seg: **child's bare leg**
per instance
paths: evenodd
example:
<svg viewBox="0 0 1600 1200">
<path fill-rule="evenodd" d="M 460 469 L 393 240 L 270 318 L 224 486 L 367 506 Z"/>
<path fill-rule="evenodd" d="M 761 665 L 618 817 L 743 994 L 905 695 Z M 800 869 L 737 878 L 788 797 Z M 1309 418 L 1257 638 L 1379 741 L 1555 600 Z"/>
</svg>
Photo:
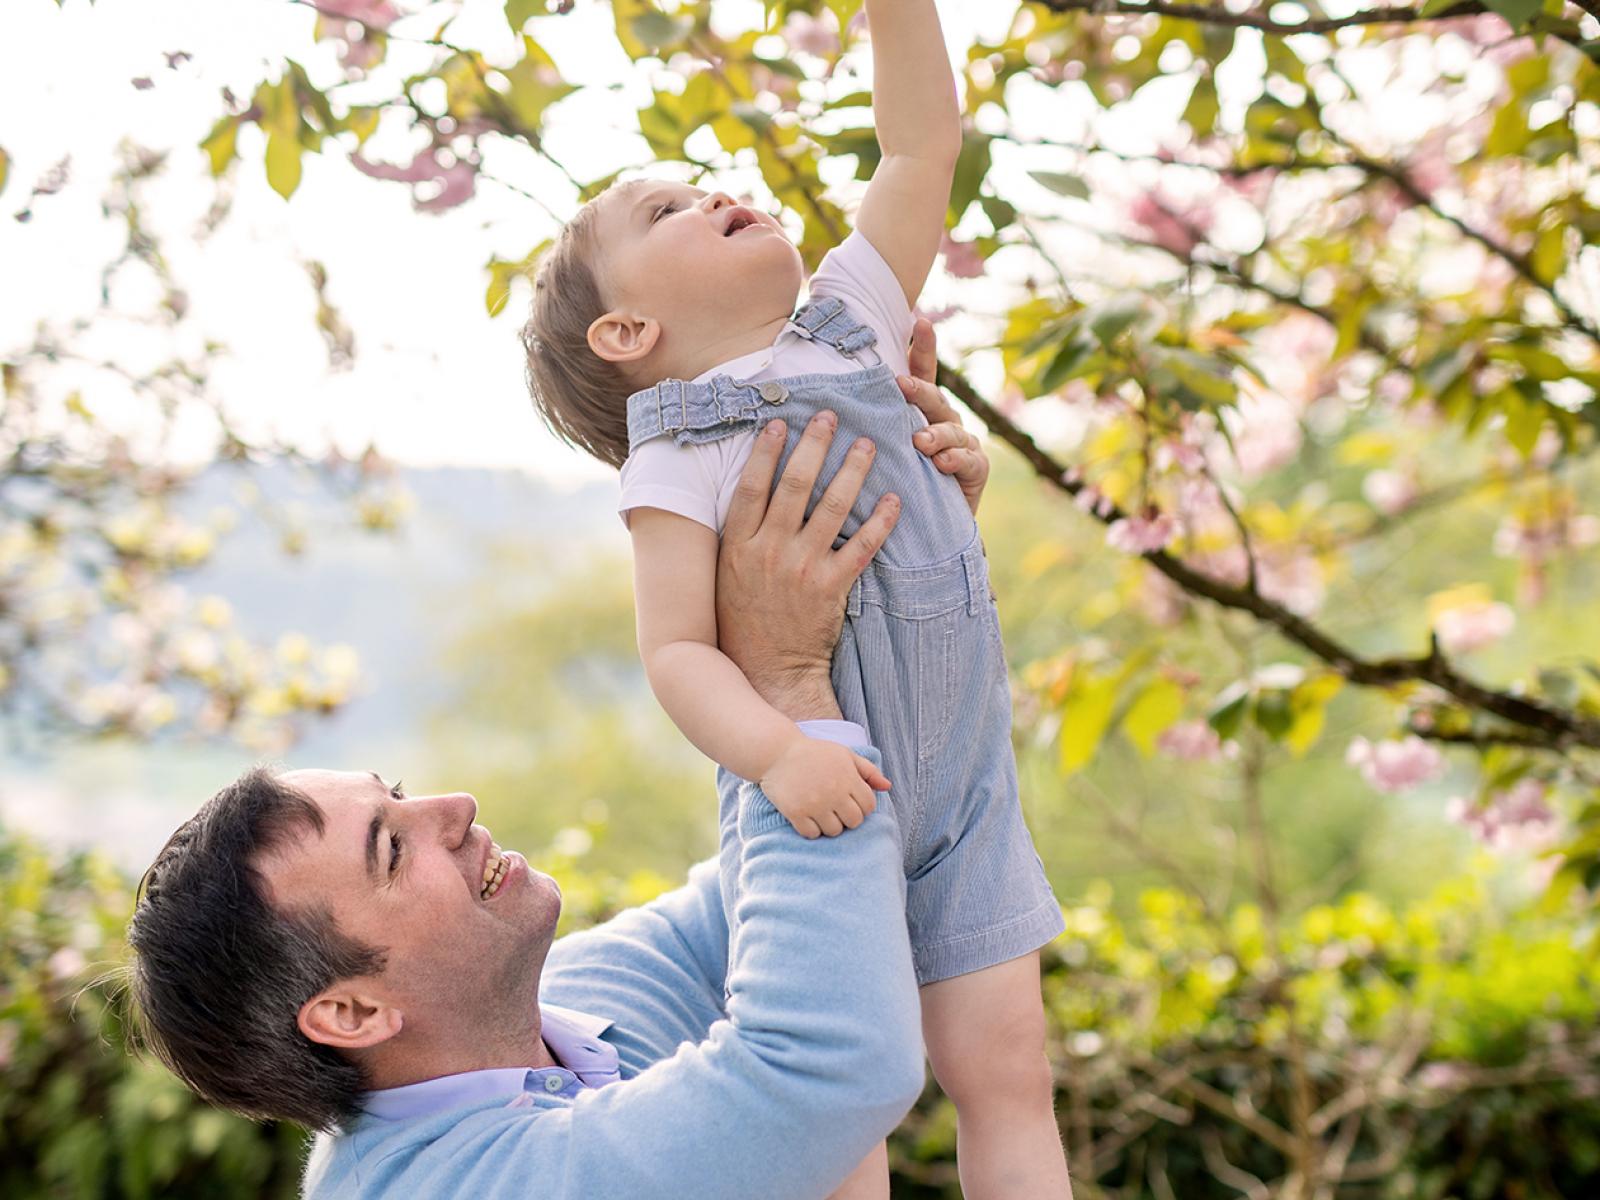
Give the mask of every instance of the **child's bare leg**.
<svg viewBox="0 0 1600 1200">
<path fill-rule="evenodd" d="M 864 1157 L 849 1177 L 830 1196 L 827 1200 L 889 1200 L 889 1179 L 886 1144 L 881 1142 Z"/>
<path fill-rule="evenodd" d="M 1059 1200 L 1072 1194 L 1054 1109 L 1052 1073 L 1044 1051 L 1045 1027 L 1040 989 L 1039 954 L 1034 952 L 990 968 L 927 985 L 921 991 L 924 1038 L 936 1079 L 957 1107 L 958 1168 L 965 1200 Z"/>
</svg>

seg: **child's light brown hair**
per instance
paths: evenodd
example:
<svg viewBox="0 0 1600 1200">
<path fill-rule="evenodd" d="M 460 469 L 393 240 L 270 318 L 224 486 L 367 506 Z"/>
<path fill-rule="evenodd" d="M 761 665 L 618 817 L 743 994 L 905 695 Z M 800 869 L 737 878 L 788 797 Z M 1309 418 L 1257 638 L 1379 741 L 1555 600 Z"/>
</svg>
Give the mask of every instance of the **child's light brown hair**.
<svg viewBox="0 0 1600 1200">
<path fill-rule="evenodd" d="M 556 437 L 617 468 L 628 454 L 627 399 L 636 389 L 618 364 L 599 357 L 587 342 L 588 327 L 608 310 L 602 297 L 599 266 L 601 250 L 596 232 L 598 195 L 583 207 L 563 228 L 553 245 L 541 258 L 534 277 L 531 313 L 520 334 L 527 356 L 526 380 L 537 411 Z"/>
</svg>

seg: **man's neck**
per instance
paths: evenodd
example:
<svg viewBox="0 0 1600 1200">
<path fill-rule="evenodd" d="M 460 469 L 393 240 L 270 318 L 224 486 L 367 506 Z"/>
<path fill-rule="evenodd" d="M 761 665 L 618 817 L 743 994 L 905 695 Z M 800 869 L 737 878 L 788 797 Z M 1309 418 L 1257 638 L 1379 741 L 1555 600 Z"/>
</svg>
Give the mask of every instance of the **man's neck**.
<svg viewBox="0 0 1600 1200">
<path fill-rule="evenodd" d="M 447 1043 L 436 1041 L 392 1046 L 392 1053 L 385 1059 L 375 1059 L 369 1066 L 372 1090 L 383 1090 L 470 1071 L 503 1068 L 543 1068 L 561 1065 L 542 1037 L 541 1017 L 535 1005 L 531 1025 L 501 1037 L 483 1038 L 481 1031 L 451 1029 L 452 1040 Z M 463 1034 L 473 1038 L 469 1043 L 456 1040 Z M 403 1040 L 407 1033 L 403 1032 L 395 1041 Z"/>
</svg>

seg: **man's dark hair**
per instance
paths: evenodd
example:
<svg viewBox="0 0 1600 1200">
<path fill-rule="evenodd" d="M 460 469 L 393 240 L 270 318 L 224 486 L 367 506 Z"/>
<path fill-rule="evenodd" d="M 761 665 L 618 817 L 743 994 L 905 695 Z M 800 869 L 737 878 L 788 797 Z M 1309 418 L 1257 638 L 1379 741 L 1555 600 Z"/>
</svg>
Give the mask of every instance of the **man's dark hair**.
<svg viewBox="0 0 1600 1200">
<path fill-rule="evenodd" d="M 134 954 L 129 976 L 137 1034 L 173 1072 L 208 1103 L 257 1119 L 288 1119 L 314 1130 L 333 1131 L 355 1115 L 367 1083 L 363 1069 L 333 1048 L 311 1041 L 297 1027 L 298 1010 L 308 999 L 337 980 L 375 974 L 383 969 L 384 953 L 341 934 L 325 907 L 283 912 L 267 902 L 257 859 L 299 833 L 324 832 L 325 816 L 307 796 L 282 782 L 270 768 L 254 767 L 216 794 L 173 834 L 144 876 L 127 937 Z"/>
</svg>

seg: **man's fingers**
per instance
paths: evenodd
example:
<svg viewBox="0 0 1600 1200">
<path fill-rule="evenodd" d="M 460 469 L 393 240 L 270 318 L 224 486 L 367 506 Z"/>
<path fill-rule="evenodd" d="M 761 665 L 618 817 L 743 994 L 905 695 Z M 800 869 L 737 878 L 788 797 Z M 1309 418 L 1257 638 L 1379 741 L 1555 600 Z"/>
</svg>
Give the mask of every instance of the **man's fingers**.
<svg viewBox="0 0 1600 1200">
<path fill-rule="evenodd" d="M 831 413 L 819 413 L 812 418 L 790 456 L 768 507 L 768 516 L 781 532 L 791 532 L 801 527 L 806 503 L 811 493 L 833 436 L 836 420 Z"/>
<path fill-rule="evenodd" d="M 868 518 L 838 551 L 834 552 L 832 561 L 837 564 L 840 571 L 851 580 L 858 576 L 881 547 L 900 516 L 900 503 L 896 494 L 890 493 L 881 498 Z"/>
<path fill-rule="evenodd" d="M 976 438 L 955 422 L 940 422 L 918 431 L 913 436 L 913 445 L 930 458 L 944 450 L 953 449 L 971 449 L 977 446 Z"/>
<path fill-rule="evenodd" d="M 784 444 L 785 427 L 782 420 L 774 419 L 762 430 L 742 471 L 723 529 L 722 539 L 747 540 L 760 528 L 765 513 L 773 474 Z"/>
<path fill-rule="evenodd" d="M 829 482 L 822 498 L 809 517 L 802 535 L 820 547 L 831 547 L 857 498 L 875 453 L 875 447 L 869 438 L 859 438 L 847 454 L 844 461 Z"/>
<path fill-rule="evenodd" d="M 932 381 L 936 376 L 937 363 L 935 348 L 935 334 L 932 322 L 924 317 L 919 317 L 914 323 L 908 354 L 909 366 L 911 375 L 918 379 Z"/>
<path fill-rule="evenodd" d="M 960 423 L 960 416 L 937 386 L 929 381 L 899 375 L 898 380 L 903 394 L 909 403 L 921 410 L 931 424 L 945 422 Z"/>
</svg>

